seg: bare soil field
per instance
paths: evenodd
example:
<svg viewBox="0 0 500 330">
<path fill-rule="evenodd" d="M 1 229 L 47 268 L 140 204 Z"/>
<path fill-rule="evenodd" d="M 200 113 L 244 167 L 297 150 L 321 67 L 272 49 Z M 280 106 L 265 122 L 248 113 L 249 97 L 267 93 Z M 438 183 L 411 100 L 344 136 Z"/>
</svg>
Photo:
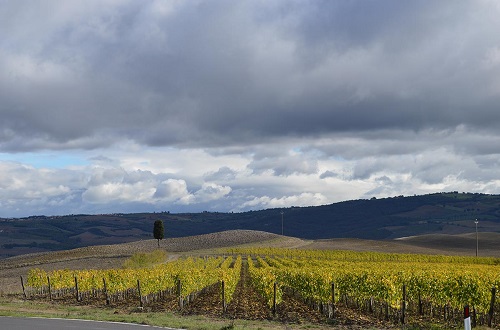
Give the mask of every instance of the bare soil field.
<svg viewBox="0 0 500 330">
<path fill-rule="evenodd" d="M 314 249 L 344 250 L 361 251 L 372 251 L 390 253 L 424 254 L 439 255 L 450 255 L 475 256 L 476 248 L 476 238 L 475 234 L 446 235 L 442 234 L 436 234 L 432 235 L 425 235 L 401 238 L 393 240 L 374 240 L 352 239 L 332 239 L 312 241 L 301 248 Z M 500 258 L 500 234 L 496 233 L 478 233 L 479 251 L 479 256 Z"/>
<path fill-rule="evenodd" d="M 500 234 L 492 232 L 479 232 L 477 238 L 477 242 L 475 233 L 452 235 L 437 234 L 416 236 L 398 239 L 397 242 L 415 249 L 423 248 L 436 251 L 436 254 L 463 255 L 467 255 L 474 256 L 476 251 L 476 242 L 478 246 L 478 256 L 495 257 L 500 258 Z"/>
</svg>

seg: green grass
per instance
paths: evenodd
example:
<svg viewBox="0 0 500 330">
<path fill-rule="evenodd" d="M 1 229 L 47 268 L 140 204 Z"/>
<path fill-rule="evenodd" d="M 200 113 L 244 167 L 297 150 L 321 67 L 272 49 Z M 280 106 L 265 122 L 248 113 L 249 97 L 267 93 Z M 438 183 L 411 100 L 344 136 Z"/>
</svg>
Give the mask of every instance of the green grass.
<svg viewBox="0 0 500 330">
<path fill-rule="evenodd" d="M 135 308 L 96 307 L 72 305 L 62 305 L 45 301 L 22 300 L 18 294 L 9 296 L 0 296 L 0 316 L 81 319 L 87 320 L 120 322 L 174 328 L 196 330 L 236 330 L 240 329 L 251 330 L 286 330 L 290 329 L 317 330 L 345 329 L 345 327 L 333 322 L 324 325 L 303 323 L 304 324 L 285 324 L 274 321 L 257 321 L 234 319 L 215 318 L 199 315 L 187 316 L 172 312 L 151 312 L 146 308 L 142 310 Z M 450 327 L 445 324 L 434 323 L 422 324 L 415 324 L 409 323 L 402 328 L 408 330 L 420 330 L 424 329 L 435 330 L 461 329 L 461 327 Z M 490 328 L 483 326 L 478 326 L 474 330 L 485 330 Z M 377 327 L 368 327 L 367 329 L 377 330 Z"/>
<path fill-rule="evenodd" d="M 123 263 L 123 268 L 145 268 L 167 261 L 167 253 L 163 250 L 156 250 L 150 253 L 137 253 L 133 255 Z"/>
<path fill-rule="evenodd" d="M 271 321 L 259 321 L 237 320 L 218 318 L 211 318 L 203 316 L 184 316 L 171 312 L 149 312 L 146 308 L 142 311 L 137 308 L 118 309 L 116 308 L 100 308 L 85 306 L 71 306 L 55 304 L 47 302 L 23 300 L 16 297 L 8 296 L 0 296 L 0 316 L 59 318 L 78 319 L 132 323 L 138 324 L 187 329 L 214 330 L 228 329 L 227 330 L 245 329 L 254 330 L 260 329 L 265 330 L 270 330 L 283 329 L 284 325 L 280 323 Z M 307 325 L 301 325 L 293 328 L 298 329 L 305 329 Z"/>
</svg>

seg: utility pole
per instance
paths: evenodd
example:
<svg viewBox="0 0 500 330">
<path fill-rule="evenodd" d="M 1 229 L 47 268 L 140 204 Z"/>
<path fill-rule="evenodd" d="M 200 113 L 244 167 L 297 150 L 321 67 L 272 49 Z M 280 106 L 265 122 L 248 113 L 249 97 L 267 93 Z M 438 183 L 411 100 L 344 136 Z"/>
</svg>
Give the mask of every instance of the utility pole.
<svg viewBox="0 0 500 330">
<path fill-rule="evenodd" d="M 476 257 L 478 257 L 478 227 L 477 229 L 478 223 L 478 219 L 475 220 L 476 237 Z"/>
<path fill-rule="evenodd" d="M 284 212 L 282 211 L 280 212 L 281 216 L 281 234 L 283 237 L 284 233 L 284 220 L 283 222 Z"/>
</svg>

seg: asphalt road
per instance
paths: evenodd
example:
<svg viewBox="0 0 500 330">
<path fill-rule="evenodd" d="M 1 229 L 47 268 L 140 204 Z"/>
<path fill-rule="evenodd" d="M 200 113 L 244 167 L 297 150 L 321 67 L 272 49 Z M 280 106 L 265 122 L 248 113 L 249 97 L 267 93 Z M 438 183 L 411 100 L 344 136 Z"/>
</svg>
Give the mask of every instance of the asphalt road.
<svg viewBox="0 0 500 330">
<path fill-rule="evenodd" d="M 164 328 L 140 325 L 121 323 L 91 321 L 81 320 L 57 319 L 35 318 L 24 318 L 0 317 L 0 330 L 30 330 L 34 329 L 39 330 L 57 330 L 61 329 L 82 330 L 142 330 L 164 329 L 176 330 L 171 328 Z"/>
</svg>

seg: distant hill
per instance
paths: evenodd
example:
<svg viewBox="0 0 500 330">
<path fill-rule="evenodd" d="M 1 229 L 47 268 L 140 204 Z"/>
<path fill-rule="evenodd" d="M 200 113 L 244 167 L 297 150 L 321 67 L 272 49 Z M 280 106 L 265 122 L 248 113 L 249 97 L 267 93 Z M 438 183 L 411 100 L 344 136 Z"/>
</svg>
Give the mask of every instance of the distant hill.
<svg viewBox="0 0 500 330">
<path fill-rule="evenodd" d="M 118 214 L 99 215 L 35 216 L 18 219 L 0 219 L 0 257 L 36 252 L 68 249 L 92 245 L 112 244 L 129 242 L 151 238 L 154 220 L 164 220 L 167 238 L 191 236 L 238 229 L 253 230 L 281 234 L 282 226 L 281 220 L 283 211 L 283 235 L 307 239 L 356 238 L 375 240 L 384 240 L 430 234 L 463 234 L 475 232 L 475 219 L 479 219 L 478 231 L 483 232 L 500 233 L 500 195 L 478 194 L 451 192 L 414 196 L 400 196 L 390 198 L 346 201 L 322 206 L 273 209 L 235 213 L 204 212 L 200 213 L 172 214 L 167 212 L 157 213 Z"/>
</svg>

